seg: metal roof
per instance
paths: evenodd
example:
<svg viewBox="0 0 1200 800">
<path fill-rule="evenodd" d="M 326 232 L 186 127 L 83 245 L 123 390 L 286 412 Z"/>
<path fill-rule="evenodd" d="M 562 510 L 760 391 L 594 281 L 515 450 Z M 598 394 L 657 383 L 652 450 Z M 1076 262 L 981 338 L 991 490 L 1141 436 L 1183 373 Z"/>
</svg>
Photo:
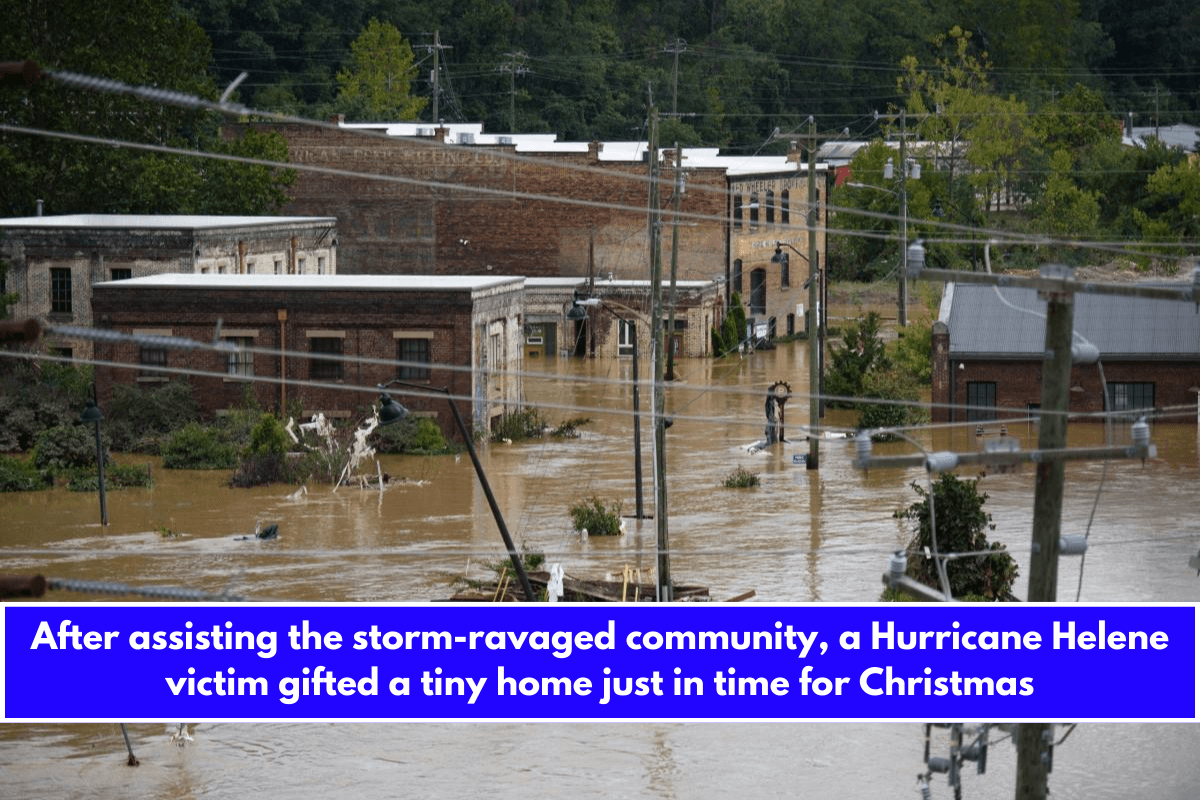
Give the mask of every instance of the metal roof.
<svg viewBox="0 0 1200 800">
<path fill-rule="evenodd" d="M 114 289 L 161 288 L 166 287 L 208 289 L 362 290 L 449 291 L 481 290 L 512 283 L 524 286 L 524 277 L 518 276 L 346 275 L 311 275 L 167 273 L 163 274 L 99 283 L 95 285 Z"/>
<path fill-rule="evenodd" d="M 1185 356 L 1200 357 L 1200 316 L 1194 303 L 1112 295 L 1075 294 L 1074 331 L 1097 347 L 1103 357 L 1174 358 Z M 972 284 L 949 284 L 941 318 L 949 327 L 951 356 L 993 358 L 1040 357 L 1045 349 L 1045 304 L 1032 289 L 995 287 Z"/>
<path fill-rule="evenodd" d="M 271 216 L 169 215 L 90 214 L 61 215 L 9 218 L 0 218 L 0 227 L 60 229 L 65 228 L 169 230 L 192 230 L 281 225 L 312 224 L 332 225 L 336 223 L 336 217 L 328 216 L 311 217 Z"/>
</svg>

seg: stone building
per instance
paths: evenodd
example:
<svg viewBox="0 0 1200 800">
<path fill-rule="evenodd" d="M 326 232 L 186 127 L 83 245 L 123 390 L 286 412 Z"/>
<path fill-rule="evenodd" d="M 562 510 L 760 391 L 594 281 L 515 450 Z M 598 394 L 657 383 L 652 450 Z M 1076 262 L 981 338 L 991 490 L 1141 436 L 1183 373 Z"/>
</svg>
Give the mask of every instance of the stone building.
<svg viewBox="0 0 1200 800">
<path fill-rule="evenodd" d="M 949 283 L 946 287 L 939 315 L 933 330 L 932 416 L 934 422 L 984 421 L 1035 415 L 1040 406 L 1045 345 L 1045 304 L 1032 289 Z M 1099 348 L 1111 411 L 1150 415 L 1164 422 L 1195 422 L 1197 393 L 1200 388 L 1200 317 L 1190 302 L 1080 293 L 1075 295 L 1074 330 L 1078 336 Z M 1076 365 L 1071 370 L 1069 409 L 1073 414 L 1099 413 L 1105 410 L 1100 371 L 1095 365 Z"/>
<path fill-rule="evenodd" d="M 175 336 L 211 343 L 217 337 L 239 348 L 235 351 L 163 349 L 152 344 L 97 343 L 97 359 L 130 364 L 128 368 L 98 366 L 95 377 L 102 407 L 117 382 L 157 383 L 170 379 L 173 370 L 204 373 L 187 376 L 204 412 L 211 415 L 243 404 L 247 390 L 263 405 L 308 417 L 320 411 L 328 417 L 359 418 L 380 395 L 376 386 L 393 379 L 450 390 L 472 429 L 487 432 L 493 420 L 521 408 L 524 279 L 520 277 L 357 276 L 190 274 L 160 275 L 96 284 L 91 308 L 99 327 L 135 334 Z M 443 396 L 413 396 L 409 387 L 390 390 L 411 411 L 435 415 L 447 436 L 459 437 L 451 412 Z"/>
<path fill-rule="evenodd" d="M 10 265 L 5 287 L 20 296 L 9 312 L 16 318 L 36 317 L 51 324 L 88 326 L 92 324 L 90 296 L 94 283 L 168 273 L 258 274 L 337 274 L 337 221 L 331 217 L 256 217 L 165 215 L 78 215 L 0 219 L 0 254 Z M 88 359 L 93 350 L 87 341 L 51 339 L 48 346 L 63 354 Z"/>
</svg>

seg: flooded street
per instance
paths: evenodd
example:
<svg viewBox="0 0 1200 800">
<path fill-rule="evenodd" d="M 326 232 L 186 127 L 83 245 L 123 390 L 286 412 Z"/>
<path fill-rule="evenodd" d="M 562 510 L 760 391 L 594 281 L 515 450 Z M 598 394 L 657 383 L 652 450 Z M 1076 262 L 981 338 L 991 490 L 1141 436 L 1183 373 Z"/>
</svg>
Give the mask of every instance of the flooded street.
<svg viewBox="0 0 1200 800">
<path fill-rule="evenodd" d="M 317 790 L 352 790 L 361 797 L 492 795 L 505 799 L 530 796 L 697 798 L 752 791 L 757 796 L 915 797 L 922 756 L 922 726 L 911 724 L 761 725 L 585 724 L 248 725 L 198 723 L 187 748 L 173 747 L 166 724 L 137 724 L 130 729 L 142 767 L 127 769 L 117 725 L 0 725 L 0 797 L 191 798 L 206 796 L 294 797 Z M 311 485 L 298 498 L 290 485 L 240 491 L 225 487 L 226 473 L 155 470 L 156 487 L 108 494 L 109 528 L 101 529 L 96 494 L 54 491 L 0 495 L 2 571 L 229 592 L 257 601 L 421 602 L 449 597 L 456 576 L 486 577 L 505 550 L 466 454 L 431 458 L 383 457 L 382 468 L 397 480 L 384 492 Z M 921 469 L 856 471 L 850 441 L 822 441 L 820 470 L 808 471 L 791 457 L 809 450 L 800 426 L 807 421 L 807 348 L 799 342 L 741 359 L 682 361 L 667 395 L 669 528 L 675 582 L 706 585 L 717 601 L 755 590 L 754 602 L 869 602 L 878 599 L 889 554 L 911 536 L 891 514 L 918 499 L 908 484 L 925 478 Z M 569 506 L 594 496 L 634 514 L 635 493 L 628 361 L 589 360 L 535 362 L 525 392 L 551 423 L 588 416 L 580 438 L 483 445 L 480 455 L 515 542 L 580 577 L 618 576 L 627 564 L 649 580 L 655 564 L 655 521 L 629 519 L 626 536 L 583 539 L 571 529 Z M 1194 502 L 1200 470 L 1195 424 L 1152 426 L 1157 459 L 1068 465 L 1063 533 L 1084 533 L 1095 504 L 1087 557 L 1061 559 L 1058 600 L 1074 601 L 1082 567 L 1081 601 L 1198 601 L 1200 582 L 1187 560 L 1200 549 L 1200 514 Z M 1193 797 L 1200 774 L 1200 726 L 1084 724 L 1056 751 L 1050 790 L 1059 798 Z M 989 536 L 1008 545 L 1021 567 L 1016 594 L 1025 597 L 1034 486 L 1031 466 L 981 481 L 996 528 Z M 1012 798 L 1016 753 L 1004 734 L 994 731 L 987 775 L 964 777 L 964 797 Z M 765 389 L 785 379 L 799 396 L 787 406 L 787 443 L 771 453 L 747 451 L 763 434 Z M 974 450 L 978 444 L 972 428 L 919 432 L 926 449 Z M 654 513 L 652 430 L 648 414 L 642 424 L 645 508 Z M 726 490 L 720 483 L 739 465 L 761 476 L 755 489 Z M 276 542 L 236 541 L 260 520 L 280 525 Z M 1103 444 L 1103 426 L 1071 426 L 1072 446 Z M 1020 422 L 1007 430 L 1026 447 L 1036 446 L 1036 427 Z M 111 598 L 55 592 L 50 601 L 91 601 Z M 831 410 L 826 424 L 850 426 L 854 415 Z M 912 453 L 912 444 L 877 445 L 876 453 Z M 933 777 L 933 797 L 951 797 L 943 775 Z M 530 721 L 554 712 L 531 703 Z M 642 411 L 651 408 L 648 383 L 642 391 Z M 1116 442 L 1128 441 L 1128 427 L 1116 427 Z M 949 752 L 944 731 L 933 753 Z"/>
</svg>

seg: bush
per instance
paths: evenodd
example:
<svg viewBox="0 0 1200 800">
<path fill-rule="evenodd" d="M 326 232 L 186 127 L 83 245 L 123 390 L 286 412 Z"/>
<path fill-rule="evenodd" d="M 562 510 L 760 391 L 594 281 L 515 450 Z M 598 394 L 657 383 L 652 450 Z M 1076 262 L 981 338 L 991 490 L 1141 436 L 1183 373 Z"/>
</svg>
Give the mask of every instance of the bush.
<svg viewBox="0 0 1200 800">
<path fill-rule="evenodd" d="M 547 427 L 547 423 L 541 413 L 535 408 L 531 408 L 503 416 L 493 427 L 490 436 L 490 441 L 497 442 L 506 440 L 517 441 L 537 438 L 541 438 Z"/>
<path fill-rule="evenodd" d="M 73 423 L 78 417 L 91 394 L 92 372 L 91 367 L 79 367 L 51 362 L 20 362 L 15 364 L 4 364 L 0 376 L 0 419 L 4 419 L 4 425 L 0 427 L 0 452 L 28 452 L 35 447 L 39 436 L 49 428 Z"/>
<path fill-rule="evenodd" d="M 621 531 L 621 523 L 620 516 L 621 506 L 620 502 L 615 502 L 606 508 L 597 497 L 592 497 L 588 502 L 574 506 L 570 509 L 574 530 L 582 532 L 586 530 L 590 536 L 599 535 L 619 535 Z"/>
<path fill-rule="evenodd" d="M 27 459 L 7 456 L 0 456 L 0 492 L 14 492 L 33 491 L 47 488 L 48 483 L 43 474 Z"/>
<path fill-rule="evenodd" d="M 723 484 L 724 488 L 750 488 L 760 486 L 760 480 L 757 474 L 750 472 L 739 465 L 736 469 L 725 478 Z"/>
<path fill-rule="evenodd" d="M 290 473 L 288 467 L 286 454 L 252 454 L 244 457 L 230 478 L 230 486 L 237 488 L 246 488 L 275 483 L 290 482 Z"/>
<path fill-rule="evenodd" d="M 864 402 L 859 404 L 858 429 L 894 428 L 911 426 L 925 421 L 928 413 L 919 405 L 920 388 L 915 377 L 907 371 L 896 368 L 873 370 L 865 376 L 862 388 L 862 396 L 867 399 L 895 401 L 911 401 L 911 404 L 897 403 L 878 403 Z M 877 438 L 893 438 L 886 435 Z"/>
<path fill-rule="evenodd" d="M 580 435 L 579 428 L 583 426 L 591 423 L 592 419 L 584 417 L 578 417 L 563 421 L 559 426 L 552 431 L 550 435 L 557 438 L 578 438 Z"/>
<path fill-rule="evenodd" d="M 857 398 L 863 396 L 867 375 L 873 370 L 886 370 L 890 368 L 890 362 L 880 335 L 882 321 L 877 312 L 869 312 L 866 316 L 849 323 L 844 330 L 842 343 L 831 348 L 829 367 L 826 378 L 826 389 L 829 394 L 842 398 Z M 830 399 L 827 404 L 834 407 L 853 407 L 853 401 L 845 399 Z"/>
<path fill-rule="evenodd" d="M 118 384 L 113 387 L 112 397 L 106 410 L 106 427 L 111 434 L 114 448 L 119 451 L 158 454 L 167 435 L 191 422 L 199 421 L 199 408 L 189 383 L 181 380 L 158 384 Z"/>
<path fill-rule="evenodd" d="M 137 487 L 148 488 L 153 486 L 152 474 L 148 465 L 125 465 L 113 464 L 105 467 L 105 481 L 106 491 Z M 98 472 L 94 469 L 77 469 L 68 472 L 68 490 L 79 492 L 98 492 Z"/>
<path fill-rule="evenodd" d="M 280 421 L 271 413 L 263 413 L 250 433 L 250 442 L 245 454 L 249 456 L 281 456 L 288 451 L 290 438 Z"/>
<path fill-rule="evenodd" d="M 988 543 L 986 531 L 994 528 L 990 516 L 982 508 L 988 496 L 977 491 L 978 480 L 961 480 L 950 473 L 942 473 L 934 483 L 935 513 L 938 552 L 943 553 L 995 550 L 997 554 L 957 559 L 946 562 L 946 572 L 952 594 L 957 598 L 979 596 L 987 600 L 1014 600 L 1011 589 L 1019 571 L 1016 562 L 1000 543 Z M 908 575 L 931 587 L 940 588 L 933 559 L 924 558 L 924 548 L 933 548 L 930 514 L 929 493 L 914 481 L 912 487 L 922 500 L 894 513 L 895 518 L 907 520 L 915 526 L 914 536 L 908 547 Z"/>
<path fill-rule="evenodd" d="M 368 443 L 380 453 L 398 454 L 439 455 L 457 451 L 457 447 L 447 440 L 438 424 L 431 418 L 414 414 L 395 424 L 376 428 L 368 439 Z"/>
<path fill-rule="evenodd" d="M 94 469 L 97 457 L 94 428 L 90 425 L 79 425 L 72 424 L 55 426 L 45 431 L 39 436 L 34 450 L 33 463 L 36 468 L 50 475 L 55 475 L 75 469 Z M 106 434 L 102 434 L 102 448 L 106 465 L 109 460 Z"/>
<path fill-rule="evenodd" d="M 238 464 L 238 454 L 236 445 L 226 440 L 221 431 L 192 422 L 171 434 L 162 447 L 163 467 L 170 469 L 232 469 Z"/>
</svg>

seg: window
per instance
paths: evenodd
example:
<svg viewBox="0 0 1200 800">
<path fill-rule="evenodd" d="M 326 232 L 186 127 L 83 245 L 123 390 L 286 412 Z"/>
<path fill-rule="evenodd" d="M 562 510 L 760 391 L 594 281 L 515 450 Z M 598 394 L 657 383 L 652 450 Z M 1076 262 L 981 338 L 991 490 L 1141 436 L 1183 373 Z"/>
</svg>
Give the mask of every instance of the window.
<svg viewBox="0 0 1200 800">
<path fill-rule="evenodd" d="M 788 289 L 790 286 L 790 259 L 788 258 L 786 253 L 783 253 L 779 263 L 780 263 L 780 285 L 782 289 Z"/>
<path fill-rule="evenodd" d="M 253 337 L 226 337 L 225 341 L 229 344 L 235 346 L 238 350 L 227 353 L 227 374 L 236 377 L 250 377 L 254 375 L 254 354 L 246 350 L 253 346 Z"/>
<path fill-rule="evenodd" d="M 784 189 L 781 193 L 780 206 L 780 219 L 781 225 L 786 226 L 790 224 L 790 208 L 789 191 Z"/>
<path fill-rule="evenodd" d="M 282 267 L 283 263 L 281 259 L 274 259 L 274 274 L 282 274 Z"/>
<path fill-rule="evenodd" d="M 51 284 L 51 313 L 57 313 L 68 314 L 72 313 L 72 277 L 70 268 L 50 268 Z"/>
<path fill-rule="evenodd" d="M 64 359 L 73 360 L 73 350 L 71 347 L 55 346 L 50 347 L 50 352 L 54 355 Z"/>
<path fill-rule="evenodd" d="M 766 270 L 762 268 L 758 268 L 751 271 L 750 284 L 750 314 L 754 315 L 766 313 Z"/>
<path fill-rule="evenodd" d="M 736 259 L 733 263 L 733 268 L 731 278 L 731 286 L 732 292 L 741 294 L 742 290 L 743 280 L 742 259 Z"/>
<path fill-rule="evenodd" d="M 318 266 L 317 267 L 317 274 L 322 275 L 326 274 L 326 258 L 322 256 L 317 259 Z"/>
<path fill-rule="evenodd" d="M 793 313 L 789 313 L 787 316 L 787 334 L 789 337 L 795 335 L 795 319 L 796 315 Z"/>
<path fill-rule="evenodd" d="M 247 260 L 246 265 L 246 274 L 255 274 L 255 264 L 254 260 Z"/>
<path fill-rule="evenodd" d="M 427 338 L 402 338 L 397 340 L 397 360 L 401 362 L 396 376 L 400 379 L 418 381 L 431 381 L 431 371 L 428 365 L 431 363 L 431 341 Z"/>
<path fill-rule="evenodd" d="M 978 422 L 996 420 L 996 390 L 997 384 L 993 382 L 967 382 L 967 401 L 968 407 L 967 418 L 968 422 Z"/>
<path fill-rule="evenodd" d="M 165 368 L 167 364 L 167 349 L 157 347 L 143 347 L 140 349 L 139 360 L 142 367 L 139 373 L 139 378 L 159 380 L 167 380 L 168 376 L 154 368 Z"/>
<path fill-rule="evenodd" d="M 770 317 L 768 321 L 768 339 L 774 340 L 777 335 L 777 321 L 775 317 Z"/>
<path fill-rule="evenodd" d="M 635 336 L 634 323 L 622 319 L 618 321 L 618 356 L 630 356 L 634 354 L 634 340 Z"/>
<path fill-rule="evenodd" d="M 297 270 L 297 274 L 305 274 L 306 270 L 306 263 L 307 259 L 304 257 L 300 257 L 297 261 L 298 265 Z"/>
<path fill-rule="evenodd" d="M 309 339 L 309 345 L 310 353 L 314 355 L 310 360 L 310 376 L 313 380 L 330 381 L 340 381 L 343 377 L 343 364 L 340 358 L 343 353 L 343 339 L 339 337 L 322 337 L 314 336 Z"/>
<path fill-rule="evenodd" d="M 1155 384 L 1147 382 L 1127 383 L 1111 382 L 1107 384 L 1108 390 L 1108 405 L 1111 412 L 1135 412 L 1154 408 Z M 1138 416 L 1136 413 L 1129 413 L 1126 417 L 1131 418 Z"/>
<path fill-rule="evenodd" d="M 768 190 L 765 194 L 765 201 L 766 205 L 765 212 L 765 221 L 768 228 L 774 227 L 775 221 L 775 194 L 773 190 Z"/>
<path fill-rule="evenodd" d="M 743 208 L 741 194 L 733 196 L 733 226 L 736 231 L 741 231 L 743 226 Z"/>
<path fill-rule="evenodd" d="M 759 196 L 757 192 L 752 192 L 750 196 L 750 230 L 754 231 L 758 229 L 760 205 L 759 200 Z"/>
<path fill-rule="evenodd" d="M 131 268 L 111 268 L 110 275 L 112 281 L 127 280 L 132 278 L 132 272 Z"/>
</svg>

